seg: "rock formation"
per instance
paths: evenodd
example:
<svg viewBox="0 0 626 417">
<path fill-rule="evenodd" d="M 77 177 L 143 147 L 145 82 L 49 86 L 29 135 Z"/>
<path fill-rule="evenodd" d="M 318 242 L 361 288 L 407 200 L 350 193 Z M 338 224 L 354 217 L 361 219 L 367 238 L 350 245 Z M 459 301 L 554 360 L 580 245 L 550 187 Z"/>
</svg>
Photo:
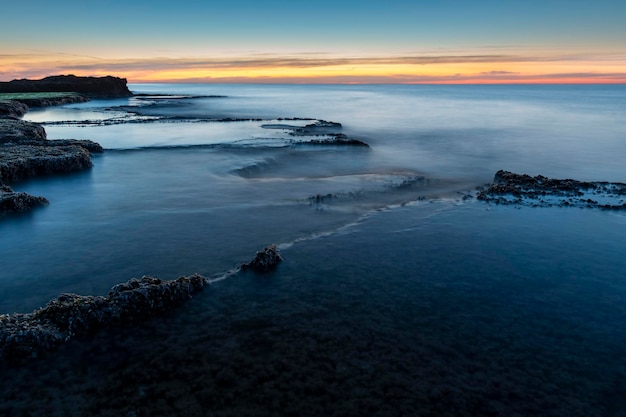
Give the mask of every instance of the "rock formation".
<svg viewBox="0 0 626 417">
<path fill-rule="evenodd" d="M 133 96 L 128 88 L 126 79 L 111 76 L 101 77 L 80 77 L 73 75 L 60 75 L 47 77 L 40 80 L 32 80 L 24 79 L 7 82 L 0 82 L 0 92 L 9 93 L 42 92 L 75 92 L 93 98 L 103 98 L 126 97 Z"/>
<path fill-rule="evenodd" d="M 294 141 L 293 144 L 296 145 L 321 145 L 344 146 L 353 146 L 369 148 L 369 145 L 366 143 L 357 139 L 352 138 L 348 138 L 345 134 L 337 133 L 329 134 L 324 137 L 303 141 Z"/>
<path fill-rule="evenodd" d="M 17 313 L 0 315 L 0 360 L 13 361 L 36 356 L 40 353 L 51 349 L 76 337 L 87 336 L 105 327 L 122 326 L 148 319 L 180 305 L 212 281 L 198 274 L 172 280 L 164 280 L 148 276 L 115 285 L 106 296 L 85 296 L 74 294 L 63 294 L 52 300 L 44 307 L 28 314 Z M 251 270 L 257 272 L 269 272 L 283 260 L 276 245 L 271 245 L 258 252 L 250 262 L 242 265 L 241 270 Z M 237 273 L 238 269 L 231 273 Z"/>
<path fill-rule="evenodd" d="M 22 192 L 14 192 L 10 187 L 0 183 L 0 218 L 11 213 L 16 213 L 28 211 L 36 207 L 43 206 L 48 204 L 48 200 L 43 197 L 32 196 L 32 195 Z"/>
<path fill-rule="evenodd" d="M 83 91 L 95 93 L 98 88 L 106 88 L 121 83 L 113 77 L 104 77 L 105 79 L 90 79 L 69 76 L 65 77 L 52 77 L 37 81 L 22 80 L 9 83 L 0 83 L 0 90 L 10 91 L 15 99 L 0 100 L 0 187 L 0 217 L 12 212 L 22 212 L 34 207 L 49 203 L 45 198 L 32 196 L 25 193 L 14 192 L 11 188 L 3 185 L 2 181 L 8 182 L 36 176 L 73 172 L 92 167 L 91 154 L 103 152 L 102 147 L 97 143 L 87 140 L 47 140 L 45 129 L 39 124 L 19 120 L 28 110 L 28 106 L 43 106 L 88 101 L 86 97 L 73 93 L 54 94 L 49 92 L 56 88 L 67 91 L 66 86 L 71 85 L 79 86 Z M 122 80 L 126 93 L 117 87 L 109 95 L 127 95 L 126 81 Z M 23 93 L 40 89 L 45 89 L 47 93 L 37 94 Z"/>
<path fill-rule="evenodd" d="M 181 304 L 209 283 L 206 278 L 196 274 L 179 278 L 175 280 L 163 280 L 147 276 L 114 286 L 107 296 L 84 296 L 73 294 L 63 294 L 48 303 L 45 307 L 28 314 L 0 315 L 0 359 L 14 360 L 36 356 L 41 352 L 51 349 L 75 337 L 88 335 L 108 326 L 121 325 L 147 319 Z"/>
<path fill-rule="evenodd" d="M 0 144 L 9 143 L 9 142 L 16 143 L 26 140 L 34 140 L 38 141 L 47 139 L 45 130 L 41 125 L 20 120 L 16 120 L 9 118 L 0 118 Z"/>
<path fill-rule="evenodd" d="M 241 270 L 251 270 L 255 272 L 262 273 L 268 272 L 274 270 L 277 266 L 283 260 L 280 254 L 278 247 L 274 244 L 265 247 L 262 251 L 258 251 L 253 259 L 249 262 L 241 265 Z"/>
<path fill-rule="evenodd" d="M 493 183 L 485 189 L 480 189 L 476 199 L 493 203 L 549 207 L 554 206 L 568 206 L 597 208 L 617 210 L 626 210 L 626 184 L 622 183 L 596 182 L 586 182 L 569 179 L 552 179 L 540 175 L 533 177 L 500 170 L 495 174 Z"/>
<path fill-rule="evenodd" d="M 38 143 L 34 145 L 0 145 L 0 180 L 7 182 L 38 176 L 73 172 L 83 170 L 91 167 L 92 163 L 89 151 L 81 145 L 65 145 L 57 146 Z"/>
<path fill-rule="evenodd" d="M 0 100 L 0 118 L 10 118 L 17 119 L 23 116 L 28 110 L 28 106 L 21 102 L 13 100 Z"/>
</svg>

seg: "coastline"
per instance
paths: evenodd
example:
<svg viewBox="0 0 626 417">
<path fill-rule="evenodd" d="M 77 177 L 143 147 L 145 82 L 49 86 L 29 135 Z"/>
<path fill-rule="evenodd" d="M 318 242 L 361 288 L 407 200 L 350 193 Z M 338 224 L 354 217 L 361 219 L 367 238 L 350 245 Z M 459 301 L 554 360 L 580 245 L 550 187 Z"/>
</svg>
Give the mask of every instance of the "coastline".
<svg viewBox="0 0 626 417">
<path fill-rule="evenodd" d="M 56 200 L 46 211 L 5 223 L 5 243 L 5 257 L 46 266 L 38 270 L 13 263 L 6 299 L 32 296 L 31 304 L 18 311 L 31 318 L 52 299 L 42 315 L 61 326 L 65 317 L 80 327 L 80 314 L 101 299 L 114 284 L 145 273 L 164 278 L 162 282 L 196 271 L 206 278 L 216 271 L 229 271 L 211 281 L 220 281 L 170 309 L 146 311 L 140 322 L 95 326 L 92 331 L 76 332 L 57 349 L 38 349 L 36 360 L 27 354 L 20 366 L 0 366 L 8 382 L 1 389 L 0 414 L 91 415 L 97 416 L 202 414 L 208 410 L 215 415 L 434 415 L 489 415 L 606 416 L 623 412 L 624 368 L 615 365 L 626 347 L 623 329 L 623 213 L 602 206 L 620 206 L 620 189 L 590 181 L 608 176 L 558 176 L 542 177 L 500 172 L 482 189 L 455 195 L 456 188 L 436 196 L 420 187 L 431 180 L 406 170 L 377 192 L 388 193 L 377 208 L 330 223 L 313 223 L 361 204 L 367 195 L 352 184 L 332 189 L 328 180 L 319 188 L 298 187 L 295 193 L 280 193 L 288 179 L 325 165 L 329 160 L 362 162 L 381 156 L 381 140 L 373 136 L 357 135 L 372 144 L 371 153 L 319 144 L 274 150 L 245 147 L 156 149 L 110 153 L 88 173 L 24 183 L 27 190 L 60 197 L 66 187 L 81 198 Z M 234 271 L 230 269 L 268 241 L 278 241 L 286 261 L 269 275 Z M 151 292 L 138 279 L 120 285 L 138 288 L 140 294 Z M 220 174 L 230 186 L 244 184 L 248 187 L 219 188 Z M 349 120 L 340 117 L 347 135 L 354 134 Z M 61 292 L 95 295 L 56 297 Z M 229 192 L 237 196 L 235 203 L 225 200 Z M 137 309 L 150 298 L 140 295 Z M 215 157 L 226 153 L 227 163 Z"/>
<path fill-rule="evenodd" d="M 12 182 L 34 177 L 68 173 L 89 169 L 92 165 L 91 154 L 104 152 L 102 147 L 95 142 L 83 139 L 48 140 L 45 130 L 41 125 L 20 120 L 31 107 L 43 107 L 85 102 L 92 98 L 123 97 L 132 95 L 126 85 L 126 80 L 113 77 L 76 77 L 71 75 L 50 77 L 40 80 L 18 80 L 0 84 L 0 219 L 12 213 L 26 212 L 36 207 L 47 204 L 47 199 L 14 191 L 10 186 Z"/>
</svg>

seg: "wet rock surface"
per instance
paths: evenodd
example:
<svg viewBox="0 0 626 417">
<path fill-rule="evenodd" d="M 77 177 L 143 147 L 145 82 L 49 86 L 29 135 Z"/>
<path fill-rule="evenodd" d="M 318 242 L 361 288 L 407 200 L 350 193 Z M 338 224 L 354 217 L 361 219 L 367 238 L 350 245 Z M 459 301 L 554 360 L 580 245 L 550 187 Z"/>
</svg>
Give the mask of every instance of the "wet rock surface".
<svg viewBox="0 0 626 417">
<path fill-rule="evenodd" d="M 518 174 L 501 170 L 495 174 L 493 183 L 486 188 L 480 188 L 476 199 L 497 204 L 540 207 L 563 206 L 597 208 L 615 210 L 626 210 L 626 184 L 622 183 L 598 182 L 588 182 L 569 179 L 553 179 L 539 175 L 534 177 L 524 174 Z"/>
<path fill-rule="evenodd" d="M 249 262 L 241 265 L 241 269 L 245 271 L 247 270 L 251 270 L 258 273 L 265 273 L 274 270 L 282 260 L 278 247 L 274 243 L 257 252 L 254 258 Z"/>
<path fill-rule="evenodd" d="M 16 98 L 12 100 L 23 104 L 29 107 L 37 107 L 56 106 L 60 105 L 78 103 L 83 103 L 91 100 L 87 97 L 82 95 L 76 94 L 68 94 L 51 97 L 44 97 L 22 98 Z"/>
<path fill-rule="evenodd" d="M 61 140 L 48 140 L 44 127 L 39 124 L 19 120 L 28 110 L 28 106 L 46 106 L 88 101 L 88 98 L 77 94 L 16 94 L 17 98 L 9 100 L 0 100 L 0 184 L 37 176 L 67 173 L 88 169 L 92 166 L 91 154 L 104 152 L 102 147 L 95 142 L 88 140 L 65 139 Z M 6 185 L 0 192 L 0 218 L 12 212 L 19 213 L 49 203 L 45 198 L 33 196 L 26 193 L 15 192 Z M 16 84 L 33 86 L 40 84 L 23 82 Z"/>
<path fill-rule="evenodd" d="M 0 118 L 0 144 L 9 143 L 15 143 L 26 140 L 46 140 L 46 133 L 44 128 L 39 124 L 8 118 Z"/>
<path fill-rule="evenodd" d="M 81 145 L 71 145 L 49 146 L 40 144 L 32 145 L 6 145 L 0 145 L 0 180 L 8 182 L 38 176 L 74 172 L 89 168 L 93 165 L 89 151 Z"/>
<path fill-rule="evenodd" d="M 341 123 L 323 120 L 317 120 L 313 123 L 310 123 L 304 126 L 298 126 L 289 124 L 279 123 L 264 124 L 261 127 L 265 129 L 279 129 L 289 131 L 290 136 L 301 138 L 313 137 L 313 139 L 298 139 L 291 142 L 292 145 L 319 145 L 342 146 L 356 146 L 369 148 L 368 144 L 358 139 L 350 138 L 345 134 L 339 132 L 342 128 Z M 288 119 L 278 119 L 281 120 L 290 120 Z"/>
<path fill-rule="evenodd" d="M 16 192 L 10 187 L 0 183 L 0 217 L 2 217 L 12 213 L 26 212 L 36 207 L 48 205 L 48 200 L 43 197 L 33 196 L 23 192 Z"/>
<path fill-rule="evenodd" d="M 28 106 L 25 104 L 18 101 L 12 100 L 0 100 L 0 118 L 19 118 L 23 116 L 28 110 Z"/>
<path fill-rule="evenodd" d="M 172 280 L 164 280 L 146 275 L 140 279 L 134 278 L 128 281 L 114 286 L 106 296 L 88 296 L 66 293 L 48 302 L 46 306 L 28 314 L 17 313 L 0 315 L 0 360 L 18 363 L 22 359 L 36 357 L 41 353 L 54 348 L 76 337 L 89 336 L 102 329 L 117 326 L 124 326 L 145 320 L 176 307 L 183 303 L 213 281 L 197 274 Z M 232 271 L 229 276 L 241 270 L 251 270 L 255 272 L 270 272 L 283 260 L 276 245 L 269 245 L 257 253 L 251 261 Z M 0 186 L 0 194 L 13 192 L 8 186 Z"/>
<path fill-rule="evenodd" d="M 355 146 L 360 147 L 369 148 L 368 144 L 360 140 L 348 137 L 344 134 L 338 133 L 340 134 L 328 134 L 328 137 L 317 139 L 313 139 L 305 141 L 298 141 L 293 144 L 300 145 L 320 145 L 343 146 Z"/>
<path fill-rule="evenodd" d="M 0 358 L 11 361 L 36 356 L 43 351 L 51 349 L 78 336 L 86 336 L 106 327 L 141 321 L 168 310 L 181 304 L 208 284 L 207 279 L 197 274 L 178 278 L 174 280 L 164 280 L 147 276 L 114 286 L 107 296 L 84 296 L 73 294 L 63 294 L 48 303 L 45 307 L 28 314 L 0 315 Z"/>
</svg>

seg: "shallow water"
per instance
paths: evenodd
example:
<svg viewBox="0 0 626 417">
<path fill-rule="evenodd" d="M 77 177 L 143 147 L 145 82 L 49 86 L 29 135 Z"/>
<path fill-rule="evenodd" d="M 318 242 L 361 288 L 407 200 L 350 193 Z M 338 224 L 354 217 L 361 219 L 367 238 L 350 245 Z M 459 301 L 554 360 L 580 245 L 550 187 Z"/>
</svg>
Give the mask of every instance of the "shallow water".
<svg viewBox="0 0 626 417">
<path fill-rule="evenodd" d="M 165 415 L 212 411 L 216 415 L 287 415 L 294 406 L 300 415 L 509 415 L 616 416 L 626 414 L 626 334 L 623 329 L 626 302 L 624 213 L 586 209 L 493 206 L 461 197 L 491 179 L 497 169 L 583 180 L 626 181 L 625 86 L 277 86 L 132 85 L 133 92 L 227 97 L 138 99 L 94 102 L 28 112 L 26 117 L 40 122 L 72 122 L 46 125 L 49 138 L 92 138 L 108 148 L 89 172 L 13 184 L 14 189 L 48 197 L 51 205 L 27 215 L 10 217 L 0 223 L 0 311 L 28 312 L 60 293 L 104 294 L 113 284 L 146 274 L 167 278 L 196 272 L 209 276 L 227 271 L 270 242 L 280 243 L 286 261 L 271 275 L 239 274 L 215 284 L 176 313 L 137 328 L 73 344 L 22 370 L 11 370 L 17 380 L 30 380 L 25 386 L 4 387 L 6 410 L 47 409 L 49 415 L 79 415 L 89 409 L 89 415 Z M 279 118 L 313 118 L 343 123 L 342 134 L 368 142 L 372 148 L 297 145 L 287 130 L 263 128 L 263 124 L 306 124 L 312 121 L 284 121 Z M 67 381 L 62 391 L 37 378 L 44 370 L 52 377 Z M 226 118 L 255 121 L 211 121 Z M 235 398 L 249 398 L 245 407 Z"/>
</svg>

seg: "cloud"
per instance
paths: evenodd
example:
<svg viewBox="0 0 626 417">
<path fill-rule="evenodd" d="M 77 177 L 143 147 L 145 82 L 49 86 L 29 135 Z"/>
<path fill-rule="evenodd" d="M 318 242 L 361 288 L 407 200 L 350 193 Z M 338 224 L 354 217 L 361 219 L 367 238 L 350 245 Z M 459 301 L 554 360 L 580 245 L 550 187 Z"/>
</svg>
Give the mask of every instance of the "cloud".
<svg viewBox="0 0 626 417">
<path fill-rule="evenodd" d="M 326 54 L 292 54 L 285 56 L 270 54 L 256 54 L 231 58 L 171 58 L 163 57 L 105 60 L 94 57 L 69 54 L 1 54 L 0 61 L 2 68 L 0 79 L 39 78 L 49 75 L 72 73 L 80 75 L 117 75 L 128 78 L 132 82 L 142 81 L 195 82 L 327 83 L 465 83 L 508 82 L 512 83 L 531 82 L 610 82 L 621 83 L 626 82 L 626 73 L 618 70 L 626 69 L 626 65 L 597 65 L 598 71 L 582 71 L 536 74 L 543 64 L 567 62 L 570 69 L 590 68 L 598 61 L 618 61 L 621 56 L 616 54 L 564 55 L 501 54 L 456 54 L 447 52 L 438 54 L 434 52 L 391 56 L 366 56 L 339 57 Z M 514 68 L 516 64 L 526 68 L 528 63 L 533 64 L 534 74 L 505 70 L 494 70 L 471 73 L 460 73 L 467 70 L 463 65 L 483 67 L 505 65 Z M 444 65 L 450 73 L 441 75 Z M 433 66 L 433 71 L 429 70 L 428 66 Z"/>
<path fill-rule="evenodd" d="M 517 72 L 503 71 L 499 71 L 493 70 L 495 71 L 481 72 L 480 75 L 493 75 L 498 76 L 503 75 L 507 75 L 520 74 Z"/>
</svg>

